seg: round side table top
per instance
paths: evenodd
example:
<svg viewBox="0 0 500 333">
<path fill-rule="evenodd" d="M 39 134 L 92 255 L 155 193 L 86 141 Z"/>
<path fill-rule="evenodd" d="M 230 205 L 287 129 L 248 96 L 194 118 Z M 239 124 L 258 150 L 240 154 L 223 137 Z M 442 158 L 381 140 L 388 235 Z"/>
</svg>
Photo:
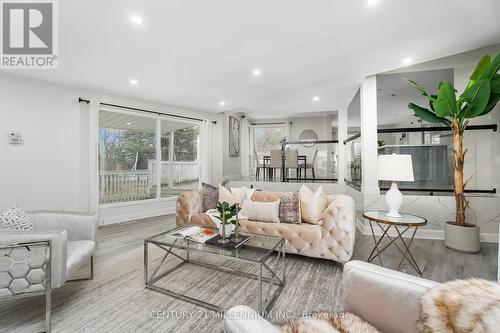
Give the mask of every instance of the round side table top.
<svg viewBox="0 0 500 333">
<path fill-rule="evenodd" d="M 414 215 L 409 214 L 401 213 L 402 217 L 393 217 L 387 216 L 385 211 L 373 210 L 371 211 L 367 211 L 363 212 L 363 215 L 366 219 L 385 224 L 400 225 L 398 226 L 418 227 L 423 226 L 427 224 L 427 219 Z"/>
</svg>

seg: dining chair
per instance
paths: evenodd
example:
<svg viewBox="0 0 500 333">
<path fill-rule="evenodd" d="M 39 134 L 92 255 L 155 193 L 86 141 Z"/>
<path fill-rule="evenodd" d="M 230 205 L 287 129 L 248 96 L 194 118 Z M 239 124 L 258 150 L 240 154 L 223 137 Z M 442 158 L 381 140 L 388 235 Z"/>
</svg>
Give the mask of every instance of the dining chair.
<svg viewBox="0 0 500 333">
<path fill-rule="evenodd" d="M 285 173 L 289 178 L 289 173 L 290 169 L 295 169 L 297 175 L 298 177 L 298 149 L 287 149 L 285 152 Z"/>
<path fill-rule="evenodd" d="M 277 170 L 281 170 L 282 166 L 282 150 L 280 149 L 271 149 L 270 152 L 270 162 L 269 166 L 270 170 L 270 178 L 272 177 L 274 181 L 275 171 Z"/>
<path fill-rule="evenodd" d="M 310 163 L 302 164 L 298 167 L 304 169 L 304 174 L 306 179 L 307 177 L 307 169 L 311 169 L 312 173 L 313 179 L 315 179 L 315 167 L 317 160 L 317 158 L 318 150 L 316 149 L 313 154 L 313 157 L 311 162 Z"/>
<path fill-rule="evenodd" d="M 256 171 L 256 180 L 259 180 L 260 176 L 260 169 L 263 169 L 263 171 L 265 177 L 265 173 L 266 163 L 261 163 L 257 152 L 254 148 L 254 156 Z"/>
</svg>

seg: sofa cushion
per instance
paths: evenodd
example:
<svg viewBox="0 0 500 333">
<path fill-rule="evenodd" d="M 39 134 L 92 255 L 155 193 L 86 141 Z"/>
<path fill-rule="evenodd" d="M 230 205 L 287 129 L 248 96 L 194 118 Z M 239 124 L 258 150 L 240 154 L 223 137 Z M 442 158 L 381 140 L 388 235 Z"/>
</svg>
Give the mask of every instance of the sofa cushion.
<svg viewBox="0 0 500 333">
<path fill-rule="evenodd" d="M 33 230 L 33 224 L 31 220 L 25 211 L 21 209 L 19 205 L 17 204 L 11 208 L 6 211 L 0 215 L 0 229 L 13 230 Z"/>
<path fill-rule="evenodd" d="M 242 202 L 246 195 L 246 191 L 245 190 L 240 188 L 238 191 L 233 192 L 220 185 L 219 188 L 219 194 L 218 201 L 221 202 L 226 202 L 231 205 L 235 204 L 237 203 L 241 205 Z"/>
<path fill-rule="evenodd" d="M 279 215 L 280 200 L 275 201 L 271 202 L 263 202 L 253 201 L 249 199 L 244 199 L 241 206 L 241 213 L 251 220 L 259 221 L 264 222 L 273 222 L 278 223 L 280 222 Z"/>
<path fill-rule="evenodd" d="M 205 212 L 210 209 L 215 209 L 218 201 L 219 195 L 219 188 L 215 186 L 206 183 L 202 183 L 202 206 L 203 212 Z M 221 184 L 223 186 L 228 189 L 229 189 L 229 180 L 225 179 Z"/>
<path fill-rule="evenodd" d="M 280 200 L 279 218 L 281 223 L 292 223 L 297 224 L 301 223 L 300 210 L 300 203 L 299 196 L 297 192 L 278 192 L 258 191 L 253 194 L 252 199 L 253 201 L 266 202 L 271 202 L 275 201 Z"/>
<path fill-rule="evenodd" d="M 300 201 L 299 192 L 286 192 L 282 193 L 279 210 L 280 220 L 283 223 L 287 223 L 300 224 L 301 222 Z"/>
<path fill-rule="evenodd" d="M 96 242 L 89 240 L 76 240 L 67 242 L 67 256 L 66 275 L 69 280 L 73 274 L 90 259 L 96 248 Z"/>
<path fill-rule="evenodd" d="M 199 214 L 195 214 L 192 216 L 189 224 L 195 225 L 208 226 L 216 227 L 216 226 L 212 219 L 207 214 L 203 213 L 197 213 Z"/>
<path fill-rule="evenodd" d="M 306 186 L 303 184 L 299 191 L 300 196 L 301 216 L 303 222 L 314 224 L 322 224 L 322 217 L 326 207 L 327 201 L 325 197 L 322 192 L 322 186 L 318 187 L 314 193 Z"/>
</svg>

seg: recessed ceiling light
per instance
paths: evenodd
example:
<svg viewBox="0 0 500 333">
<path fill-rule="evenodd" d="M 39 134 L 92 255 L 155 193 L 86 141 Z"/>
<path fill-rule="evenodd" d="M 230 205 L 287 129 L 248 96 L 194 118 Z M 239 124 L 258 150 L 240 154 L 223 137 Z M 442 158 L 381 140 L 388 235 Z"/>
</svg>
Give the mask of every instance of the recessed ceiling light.
<svg viewBox="0 0 500 333">
<path fill-rule="evenodd" d="M 408 58 L 404 58 L 402 61 L 402 64 L 407 65 L 412 63 L 413 62 L 413 58 L 409 57 L 406 57 Z"/>
<path fill-rule="evenodd" d="M 313 99 L 314 102 L 318 102 L 320 100 L 320 96 L 314 96 Z"/>
<path fill-rule="evenodd" d="M 127 122 L 126 125 L 129 126 L 131 125 L 131 122 Z"/>
<path fill-rule="evenodd" d="M 380 2 L 378 1 L 380 0 L 367 0 L 368 5 L 374 5 Z"/>
<path fill-rule="evenodd" d="M 221 106 L 225 106 L 226 104 L 226 102 L 224 101 L 220 101 L 219 104 Z"/>
<path fill-rule="evenodd" d="M 137 85 L 138 83 L 139 82 L 135 79 L 130 79 L 129 83 L 132 85 Z"/>
<path fill-rule="evenodd" d="M 257 77 L 261 75 L 261 70 L 257 68 L 255 70 L 254 68 L 252 72 L 253 76 Z"/>
<path fill-rule="evenodd" d="M 132 15 L 130 19 L 132 23 L 139 25 L 143 23 L 143 19 L 139 16 L 135 15 Z"/>
</svg>

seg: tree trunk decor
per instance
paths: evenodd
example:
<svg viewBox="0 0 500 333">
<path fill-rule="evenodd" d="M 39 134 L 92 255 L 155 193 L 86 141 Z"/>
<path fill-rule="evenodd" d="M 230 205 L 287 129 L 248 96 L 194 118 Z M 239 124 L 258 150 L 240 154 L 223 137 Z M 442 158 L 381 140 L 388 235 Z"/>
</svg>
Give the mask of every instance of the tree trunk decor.
<svg viewBox="0 0 500 333">
<path fill-rule="evenodd" d="M 466 153 L 463 149 L 463 133 L 470 119 L 485 115 L 492 111 L 500 99 L 500 77 L 498 73 L 500 68 L 500 53 L 492 61 L 490 55 L 484 56 L 476 66 L 464 91 L 457 98 L 455 89 L 449 81 L 440 82 L 437 95 L 428 94 L 425 87 L 411 80 L 406 80 L 419 92 L 429 100 L 429 108 L 419 106 L 413 103 L 409 103 L 409 108 L 413 110 L 416 116 L 425 121 L 435 124 L 442 124 L 451 128 L 453 141 L 454 169 L 454 193 L 456 201 L 456 216 L 454 224 L 458 226 L 467 226 L 465 219 L 465 211 L 468 206 L 468 201 L 463 192 L 468 182 L 464 181 L 463 174 L 464 157 Z"/>
</svg>

